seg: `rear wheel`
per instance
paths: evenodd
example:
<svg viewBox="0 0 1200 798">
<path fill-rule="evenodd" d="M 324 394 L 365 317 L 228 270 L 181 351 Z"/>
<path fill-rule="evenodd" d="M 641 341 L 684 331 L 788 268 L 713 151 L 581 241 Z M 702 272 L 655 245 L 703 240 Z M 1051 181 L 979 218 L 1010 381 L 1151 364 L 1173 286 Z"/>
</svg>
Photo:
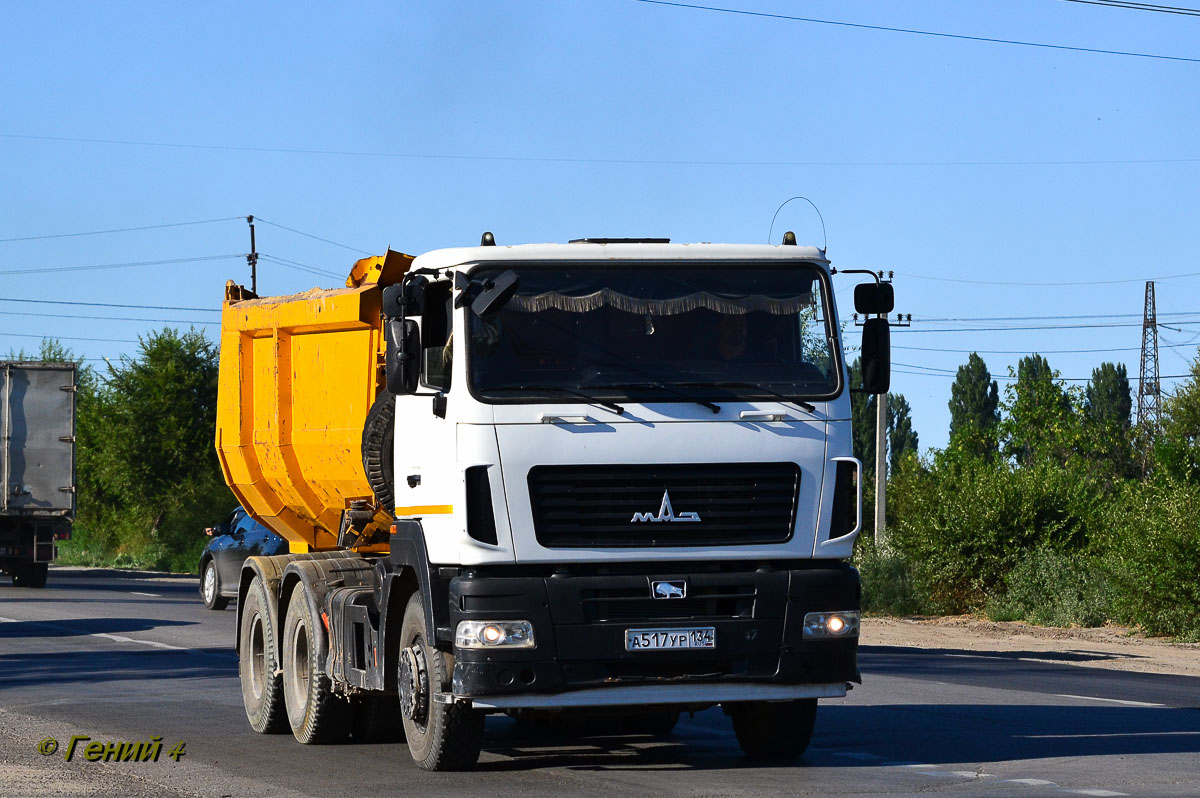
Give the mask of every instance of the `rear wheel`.
<svg viewBox="0 0 1200 798">
<path fill-rule="evenodd" d="M 48 563 L 24 563 L 13 572 L 13 585 L 17 587 L 44 588 L 47 582 L 48 568 Z"/>
<path fill-rule="evenodd" d="M 328 650 L 321 622 L 310 606 L 308 594 L 303 583 L 296 583 L 289 600 L 283 638 L 283 689 L 288 721 L 297 740 L 306 744 L 343 742 L 349 737 L 353 716 L 353 705 L 346 699 L 333 693 L 331 681 L 324 669 Z"/>
<path fill-rule="evenodd" d="M 278 673 L 277 623 L 272 614 L 265 585 L 257 575 L 249 586 L 242 611 L 238 645 L 239 657 L 239 675 L 245 711 L 251 726 L 258 733 L 280 733 L 288 729 L 284 702 L 282 680 Z"/>
<path fill-rule="evenodd" d="M 817 705 L 816 698 L 782 702 L 748 702 L 729 705 L 727 710 L 731 717 L 738 742 L 744 753 L 752 759 L 792 758 L 801 755 L 808 746 L 814 729 Z"/>
<path fill-rule="evenodd" d="M 208 610 L 222 610 L 226 608 L 229 600 L 220 594 L 221 585 L 214 560 L 208 559 L 202 571 L 201 578 L 201 591 L 204 603 Z"/>
<path fill-rule="evenodd" d="M 484 722 L 484 715 L 461 704 L 447 704 L 435 700 L 436 693 L 450 693 L 453 668 L 453 656 L 437 650 L 426 639 L 426 627 L 422 602 L 420 594 L 413 594 L 407 604 L 402 624 L 397 678 L 404 729 L 411 755 L 420 768 L 432 771 L 456 770 L 471 767 L 477 760 L 481 751 Z"/>
</svg>

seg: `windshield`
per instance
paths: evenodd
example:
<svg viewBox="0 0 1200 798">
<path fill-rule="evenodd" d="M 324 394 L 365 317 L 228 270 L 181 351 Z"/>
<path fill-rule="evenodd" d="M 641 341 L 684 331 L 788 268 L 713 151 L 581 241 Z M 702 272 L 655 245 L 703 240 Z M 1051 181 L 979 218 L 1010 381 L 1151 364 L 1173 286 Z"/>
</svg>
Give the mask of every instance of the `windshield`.
<svg viewBox="0 0 1200 798">
<path fill-rule="evenodd" d="M 620 269 L 565 265 L 552 268 L 516 267 L 520 285 L 515 296 L 496 314 L 484 320 L 470 313 L 469 371 L 473 392 L 482 399 L 503 401 L 552 397 L 557 401 L 585 401 L 589 397 L 651 401 L 686 401 L 693 398 L 824 398 L 836 394 L 839 384 L 825 281 L 819 268 L 799 262 L 778 265 L 722 264 L 718 267 L 639 264 Z M 497 276 L 503 269 L 484 268 L 471 273 L 475 279 Z"/>
</svg>

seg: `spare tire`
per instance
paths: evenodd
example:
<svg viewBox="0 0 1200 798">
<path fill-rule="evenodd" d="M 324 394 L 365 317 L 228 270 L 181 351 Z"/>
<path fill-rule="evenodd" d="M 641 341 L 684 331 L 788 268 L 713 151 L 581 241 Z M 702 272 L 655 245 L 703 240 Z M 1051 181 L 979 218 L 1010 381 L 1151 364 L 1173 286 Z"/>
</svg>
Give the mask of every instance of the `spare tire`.
<svg viewBox="0 0 1200 798">
<path fill-rule="evenodd" d="M 385 389 L 378 395 L 367 416 L 362 437 L 362 459 L 367 480 L 377 501 L 390 517 L 394 512 L 395 504 L 393 449 L 395 420 L 395 395 Z"/>
</svg>

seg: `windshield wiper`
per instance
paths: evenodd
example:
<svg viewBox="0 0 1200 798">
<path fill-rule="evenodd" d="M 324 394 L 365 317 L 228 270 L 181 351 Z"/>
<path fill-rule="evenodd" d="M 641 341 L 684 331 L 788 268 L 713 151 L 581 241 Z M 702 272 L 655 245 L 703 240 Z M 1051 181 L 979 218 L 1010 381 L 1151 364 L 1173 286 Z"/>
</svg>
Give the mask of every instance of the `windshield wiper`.
<svg viewBox="0 0 1200 798">
<path fill-rule="evenodd" d="M 793 404 L 810 413 L 815 413 L 815 406 L 802 400 L 786 396 L 761 385 L 755 383 L 736 381 L 718 381 L 714 382 L 690 382 L 682 384 L 690 386 L 708 386 L 720 388 L 739 388 L 756 390 L 787 403 Z"/>
<path fill-rule="evenodd" d="M 720 412 L 720 406 L 709 401 L 697 398 L 685 392 L 677 390 L 668 385 L 655 381 L 645 381 L 647 382 L 606 384 L 589 387 L 617 389 L 616 388 L 632 389 L 647 388 L 661 390 L 692 402 L 709 409 L 715 414 Z"/>
<path fill-rule="evenodd" d="M 589 394 L 559 385 L 545 384 L 541 385 L 530 385 L 506 386 L 496 390 L 541 392 L 550 391 L 556 391 L 564 393 L 580 398 L 609 410 L 618 415 L 622 415 L 626 412 L 624 407 L 611 401 L 598 398 Z"/>
</svg>

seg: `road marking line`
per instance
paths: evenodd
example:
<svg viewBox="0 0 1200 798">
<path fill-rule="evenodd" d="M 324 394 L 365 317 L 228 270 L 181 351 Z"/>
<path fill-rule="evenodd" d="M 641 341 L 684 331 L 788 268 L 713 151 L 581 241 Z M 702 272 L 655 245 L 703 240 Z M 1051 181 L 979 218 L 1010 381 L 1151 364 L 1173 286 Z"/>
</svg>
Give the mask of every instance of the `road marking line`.
<svg viewBox="0 0 1200 798">
<path fill-rule="evenodd" d="M 988 774 L 980 772 L 970 771 L 950 771 L 950 773 L 967 778 L 995 778 L 994 774 Z"/>
<path fill-rule="evenodd" d="M 1069 698 L 1079 700 L 1096 701 L 1114 703 L 1129 706 L 1156 708 L 1164 707 L 1164 704 L 1100 697 L 1084 696 L 1068 694 L 1057 694 L 1057 697 Z"/>
<path fill-rule="evenodd" d="M 135 639 L 123 636 L 106 633 L 92 633 L 90 636 L 98 637 L 124 643 L 131 643 L 145 645 L 168 650 L 189 650 L 185 647 L 180 647 L 155 641 Z"/>
<path fill-rule="evenodd" d="M 1020 784 L 1028 786 L 1058 786 L 1055 782 L 1038 779 L 1027 778 L 1025 779 L 1008 779 L 1003 781 L 1002 783 L 1011 783 Z"/>
<path fill-rule="evenodd" d="M 947 653 L 942 655 L 947 657 L 968 658 L 977 658 L 999 660 L 1005 660 L 1010 661 L 1015 658 L 992 655 L 970 654 L 951 653 Z"/>
<path fill-rule="evenodd" d="M 1117 738 L 1151 736 L 1175 736 L 1200 735 L 1200 731 L 1182 730 L 1178 731 L 1106 733 L 1080 734 L 1042 735 L 1016 735 L 1016 737 L 1026 739 L 1080 739 L 1103 738 Z"/>
<path fill-rule="evenodd" d="M 1105 797 L 1129 796 L 1129 794 L 1118 792 L 1099 789 L 1070 789 L 1065 791 L 1069 793 L 1083 795 Z"/>
<path fill-rule="evenodd" d="M 131 595 L 137 595 L 151 597 L 162 597 L 161 594 L 157 594 L 144 592 L 131 591 Z"/>
</svg>

